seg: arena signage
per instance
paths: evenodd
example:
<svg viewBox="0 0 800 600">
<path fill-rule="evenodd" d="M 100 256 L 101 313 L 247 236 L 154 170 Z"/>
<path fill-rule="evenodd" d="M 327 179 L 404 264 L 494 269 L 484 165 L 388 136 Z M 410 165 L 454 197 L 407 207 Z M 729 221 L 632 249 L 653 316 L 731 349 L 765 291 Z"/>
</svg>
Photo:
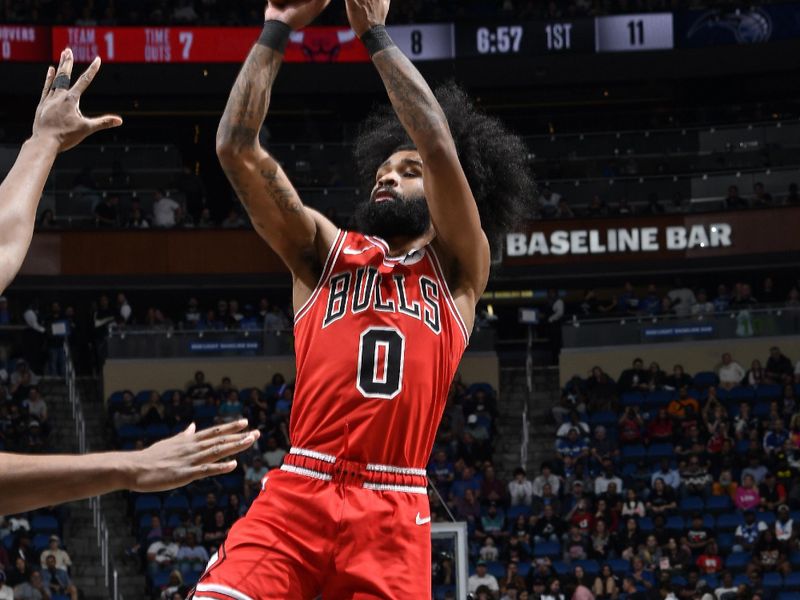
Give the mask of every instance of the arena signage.
<svg viewBox="0 0 800 600">
<path fill-rule="evenodd" d="M 732 247 L 732 227 L 726 223 L 715 223 L 708 225 L 653 227 L 570 229 L 558 229 L 552 232 L 536 231 L 529 234 L 517 233 L 508 234 L 506 241 L 506 252 L 509 257 L 544 255 L 573 255 L 657 252 L 663 248 L 669 251 L 682 251 L 699 248 Z"/>
</svg>

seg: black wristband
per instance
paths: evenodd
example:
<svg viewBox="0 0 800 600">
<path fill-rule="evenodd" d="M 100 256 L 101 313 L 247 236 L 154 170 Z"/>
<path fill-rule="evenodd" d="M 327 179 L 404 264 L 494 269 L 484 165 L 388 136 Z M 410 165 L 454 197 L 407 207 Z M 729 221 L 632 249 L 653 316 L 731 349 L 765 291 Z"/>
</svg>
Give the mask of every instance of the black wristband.
<svg viewBox="0 0 800 600">
<path fill-rule="evenodd" d="M 262 32 L 256 43 L 272 49 L 282 54 L 284 53 L 292 30 L 290 26 L 278 20 L 269 20 L 264 23 Z"/>
<path fill-rule="evenodd" d="M 371 58 L 373 56 L 380 51 L 389 48 L 394 47 L 395 45 L 388 33 L 385 26 L 381 25 L 376 25 L 371 28 L 361 36 L 361 40 L 365 45 Z"/>
</svg>

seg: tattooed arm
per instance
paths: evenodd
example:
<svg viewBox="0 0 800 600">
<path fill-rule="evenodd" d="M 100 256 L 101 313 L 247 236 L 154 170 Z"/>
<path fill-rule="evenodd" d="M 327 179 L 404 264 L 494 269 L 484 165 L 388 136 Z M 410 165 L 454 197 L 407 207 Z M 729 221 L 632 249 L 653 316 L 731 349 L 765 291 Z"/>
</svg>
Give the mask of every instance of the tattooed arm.
<svg viewBox="0 0 800 600">
<path fill-rule="evenodd" d="M 257 43 L 252 49 L 241 70 L 231 92 L 217 134 L 217 153 L 223 168 L 237 195 L 246 209 L 257 231 L 289 267 L 295 280 L 295 306 L 301 305 L 315 287 L 321 271 L 321 265 L 336 235 L 336 227 L 317 212 L 305 207 L 281 166 L 259 143 L 258 136 L 268 110 L 272 88 L 283 58 L 282 53 Z M 279 7 L 267 6 L 266 20 L 280 20 L 296 30 L 310 23 L 328 5 L 329 0 L 294 0 Z"/>
<path fill-rule="evenodd" d="M 408 58 L 395 46 L 374 53 L 373 61 L 384 83 L 394 110 L 417 148 L 423 161 L 423 178 L 426 197 L 437 236 L 436 244 L 445 254 L 445 267 L 449 283 L 457 299 L 461 296 L 467 309 L 461 312 L 474 314 L 474 305 L 486 287 L 490 264 L 490 254 L 488 241 L 481 227 L 479 213 L 470 187 L 458 158 L 446 118 L 430 87 Z M 389 8 L 390 0 L 347 0 L 346 5 L 351 25 L 359 38 L 375 25 L 383 25 Z"/>
</svg>

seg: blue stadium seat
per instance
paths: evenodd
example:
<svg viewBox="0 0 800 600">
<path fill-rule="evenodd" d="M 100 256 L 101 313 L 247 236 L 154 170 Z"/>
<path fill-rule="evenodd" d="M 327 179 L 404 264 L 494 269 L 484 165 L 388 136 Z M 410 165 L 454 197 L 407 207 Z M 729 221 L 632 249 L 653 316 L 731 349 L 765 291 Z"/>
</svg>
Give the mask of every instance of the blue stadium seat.
<svg viewBox="0 0 800 600">
<path fill-rule="evenodd" d="M 720 390 L 720 398 L 723 399 L 721 392 L 725 391 L 725 399 L 731 403 L 739 404 L 740 402 L 747 401 L 751 401 L 756 397 L 756 393 L 754 389 L 749 387 L 743 387 L 739 386 L 729 391 L 724 390 Z"/>
<path fill-rule="evenodd" d="M 170 434 L 170 430 L 168 426 L 164 424 L 152 424 L 147 426 L 145 430 L 145 435 L 147 439 L 151 441 L 155 441 L 167 438 Z"/>
<path fill-rule="evenodd" d="M 7 551 L 11 551 L 14 545 L 16 538 L 14 534 L 9 534 L 4 536 L 2 540 L 3 545 Z"/>
<path fill-rule="evenodd" d="M 163 588 L 167 586 L 169 582 L 169 573 L 165 571 L 159 571 L 152 575 L 152 583 L 153 587 L 159 589 Z"/>
<path fill-rule="evenodd" d="M 153 390 L 142 390 L 135 395 L 135 406 L 139 407 L 149 400 Z"/>
<path fill-rule="evenodd" d="M 167 522 L 167 527 L 170 529 L 174 529 L 180 526 L 182 522 L 181 516 L 178 514 L 173 514 L 168 517 Z"/>
<path fill-rule="evenodd" d="M 194 587 L 197 583 L 202 573 L 198 572 L 191 571 L 183 574 L 183 584 L 190 587 Z"/>
<path fill-rule="evenodd" d="M 770 410 L 770 401 L 760 401 L 755 404 L 753 411 L 753 415 L 759 419 L 763 419 L 769 416 Z"/>
<path fill-rule="evenodd" d="M 782 398 L 783 391 L 782 386 L 775 384 L 761 384 L 756 389 L 756 395 L 759 400 L 773 400 Z"/>
<path fill-rule="evenodd" d="M 748 577 L 745 573 L 742 573 L 734 576 L 734 586 L 749 585 L 750 581 Z"/>
<path fill-rule="evenodd" d="M 195 511 L 203 508 L 206 504 L 206 496 L 201 494 L 196 494 L 191 497 L 191 510 Z"/>
<path fill-rule="evenodd" d="M 553 563 L 552 567 L 556 574 L 562 577 L 568 575 L 571 571 L 571 567 L 566 563 L 562 561 L 557 561 Z"/>
<path fill-rule="evenodd" d="M 646 457 L 646 450 L 644 446 L 639 444 L 624 446 L 621 453 L 622 460 L 625 462 L 638 462 Z"/>
<path fill-rule="evenodd" d="M 687 581 L 685 577 L 679 575 L 675 575 L 671 577 L 671 584 L 674 586 L 679 587 L 683 587 L 687 585 Z"/>
<path fill-rule="evenodd" d="M 769 511 L 760 511 L 756 513 L 756 517 L 757 521 L 762 521 L 768 526 L 773 525 L 776 520 L 776 513 Z"/>
<path fill-rule="evenodd" d="M 674 456 L 674 445 L 670 443 L 653 443 L 648 450 L 648 457 L 651 462 L 660 460 L 662 458 Z"/>
<path fill-rule="evenodd" d="M 48 548 L 49 544 L 49 539 L 51 534 L 39 533 L 34 536 L 32 542 L 34 550 L 37 555 Z"/>
<path fill-rule="evenodd" d="M 611 559 L 607 561 L 614 574 L 621 577 L 628 573 L 630 570 L 630 562 L 624 559 Z"/>
<path fill-rule="evenodd" d="M 778 593 L 776 600 L 800 600 L 800 592 L 790 591 L 783 591 Z"/>
<path fill-rule="evenodd" d="M 622 394 L 621 399 L 621 404 L 626 407 L 633 406 L 642 406 L 644 403 L 644 397 L 641 393 L 637 392 L 627 392 Z"/>
<path fill-rule="evenodd" d="M 790 553 L 789 560 L 791 565 L 796 568 L 800 568 L 800 551 L 794 551 Z M 799 521 L 794 521 L 797 522 Z"/>
<path fill-rule="evenodd" d="M 434 586 L 433 591 L 433 595 L 435 600 L 444 600 L 447 593 L 449 592 L 455 595 L 455 585 L 451 584 L 449 585 L 442 585 Z"/>
<path fill-rule="evenodd" d="M 593 426 L 602 425 L 607 427 L 614 426 L 618 423 L 619 418 L 614 412 L 608 411 L 599 411 L 589 416 L 589 424 Z"/>
<path fill-rule="evenodd" d="M 642 532 L 648 533 L 654 531 L 654 526 L 652 518 L 648 517 L 643 517 L 638 520 L 638 524 L 639 528 Z"/>
<path fill-rule="evenodd" d="M 707 574 L 705 575 L 701 575 L 701 579 L 705 580 L 707 585 L 712 589 L 719 587 L 719 577 L 715 574 Z"/>
<path fill-rule="evenodd" d="M 44 516 L 38 515 L 33 517 L 31 524 L 31 530 L 34 534 L 39 533 L 58 534 L 60 530 L 59 524 L 56 518 L 51 516 Z"/>
<path fill-rule="evenodd" d="M 189 502 L 186 496 L 182 494 L 175 494 L 170 496 L 164 501 L 163 508 L 167 514 L 176 513 L 184 513 L 189 511 Z"/>
<path fill-rule="evenodd" d="M 716 534 L 716 539 L 719 549 L 723 555 L 730 552 L 735 542 L 735 537 L 733 533 L 727 532 L 720 532 Z"/>
<path fill-rule="evenodd" d="M 711 496 L 706 500 L 705 507 L 706 511 L 714 513 L 718 513 L 731 510 L 733 509 L 733 504 L 731 498 L 726 495 L 722 496 Z"/>
<path fill-rule="evenodd" d="M 109 409 L 115 409 L 122 404 L 123 398 L 125 391 L 116 391 L 111 394 L 108 398 L 107 404 Z"/>
<path fill-rule="evenodd" d="M 751 560 L 751 553 L 747 552 L 733 552 L 725 560 L 725 568 L 734 571 L 741 571 L 745 569 Z"/>
<path fill-rule="evenodd" d="M 677 531 L 682 532 L 685 528 L 685 523 L 683 517 L 679 516 L 669 516 L 666 521 L 666 528 L 671 531 Z"/>
<path fill-rule="evenodd" d="M 121 441 L 134 441 L 140 439 L 144 439 L 145 435 L 144 429 L 135 425 L 122 425 L 117 431 L 117 435 Z"/>
<path fill-rule="evenodd" d="M 50 600 L 70 600 L 70 597 L 65 595 L 59 594 L 53 594 L 50 596 Z"/>
<path fill-rule="evenodd" d="M 785 587 L 791 590 L 800 590 L 800 572 L 793 571 L 784 577 L 784 587 Z"/>
<path fill-rule="evenodd" d="M 600 564 L 595 560 L 578 560 L 574 561 L 574 566 L 581 566 L 589 577 L 596 577 L 600 572 Z"/>
<path fill-rule="evenodd" d="M 166 389 L 161 395 L 162 400 L 165 405 L 169 405 L 172 401 L 172 397 L 175 392 L 183 392 L 179 389 Z"/>
<path fill-rule="evenodd" d="M 738 513 L 725 513 L 718 516 L 716 523 L 716 527 L 721 531 L 734 531 L 740 525 L 744 523 L 744 520 L 742 515 Z"/>
<path fill-rule="evenodd" d="M 513 521 L 517 519 L 520 515 L 529 516 L 531 513 L 531 507 L 526 505 L 518 505 L 509 507 L 507 514 L 508 521 Z"/>
<path fill-rule="evenodd" d="M 736 442 L 735 447 L 735 452 L 738 454 L 747 454 L 750 446 L 750 443 L 748 439 L 743 439 Z"/>
<path fill-rule="evenodd" d="M 212 405 L 202 405 L 194 408 L 193 414 L 199 429 L 202 429 L 208 427 L 213 424 L 214 420 L 217 415 L 217 407 Z"/>
<path fill-rule="evenodd" d="M 532 566 L 529 561 L 524 561 L 518 564 L 518 572 L 521 577 L 526 578 Z"/>
<path fill-rule="evenodd" d="M 470 395 L 474 394 L 479 391 L 483 391 L 487 396 L 494 397 L 497 395 L 493 387 L 488 383 L 481 382 L 477 382 L 472 384 L 467 387 L 466 394 Z"/>
<path fill-rule="evenodd" d="M 719 380 L 717 374 L 710 371 L 700 372 L 695 375 L 693 379 L 693 385 L 698 388 L 706 388 L 718 385 Z"/>
<path fill-rule="evenodd" d="M 488 561 L 487 564 L 487 569 L 488 573 L 494 576 L 500 580 L 505 574 L 506 569 L 504 563 L 499 561 Z"/>
<path fill-rule="evenodd" d="M 533 551 L 534 558 L 539 558 L 548 557 L 553 559 L 561 555 L 561 546 L 559 542 L 542 542 L 542 543 L 535 544 Z"/>
<path fill-rule="evenodd" d="M 659 407 L 666 406 L 675 396 L 675 392 L 668 390 L 656 390 L 648 393 L 644 399 L 644 406 L 649 407 Z"/>
<path fill-rule="evenodd" d="M 143 513 L 147 513 L 149 514 L 161 512 L 161 499 L 157 496 L 148 494 L 140 496 L 136 499 L 134 507 L 134 514 L 138 516 Z"/>
<path fill-rule="evenodd" d="M 703 514 L 703 526 L 709 529 L 715 529 L 716 525 L 716 520 L 714 516 L 709 514 Z"/>
<path fill-rule="evenodd" d="M 221 484 L 226 492 L 236 492 L 241 493 L 244 485 L 244 480 L 242 475 L 237 473 L 233 473 L 225 475 L 218 478 L 218 480 Z"/>
<path fill-rule="evenodd" d="M 702 498 L 695 496 L 688 496 L 680 501 L 679 506 L 679 510 L 685 515 L 690 515 L 694 513 L 703 511 L 705 505 Z"/>
<path fill-rule="evenodd" d="M 783 577 L 778 573 L 765 573 L 763 579 L 763 584 L 766 590 L 776 590 L 780 588 L 784 585 Z"/>
</svg>

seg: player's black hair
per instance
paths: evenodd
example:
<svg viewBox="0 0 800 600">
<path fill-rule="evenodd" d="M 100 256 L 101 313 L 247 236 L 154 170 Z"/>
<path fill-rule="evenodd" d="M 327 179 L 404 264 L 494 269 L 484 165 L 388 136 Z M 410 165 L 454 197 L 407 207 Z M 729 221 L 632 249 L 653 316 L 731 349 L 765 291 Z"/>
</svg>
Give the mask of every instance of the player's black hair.
<svg viewBox="0 0 800 600">
<path fill-rule="evenodd" d="M 448 121 L 459 158 L 475 198 L 481 219 L 481 223 L 494 252 L 501 242 L 503 234 L 519 224 L 532 205 L 536 191 L 527 160 L 528 150 L 520 137 L 507 129 L 499 119 L 487 115 L 478 109 L 463 89 L 452 81 L 437 88 L 435 94 Z M 395 152 L 415 148 L 391 106 L 385 105 L 375 109 L 362 124 L 355 146 L 355 158 L 360 174 L 371 188 L 377 171 L 382 163 Z"/>
</svg>

